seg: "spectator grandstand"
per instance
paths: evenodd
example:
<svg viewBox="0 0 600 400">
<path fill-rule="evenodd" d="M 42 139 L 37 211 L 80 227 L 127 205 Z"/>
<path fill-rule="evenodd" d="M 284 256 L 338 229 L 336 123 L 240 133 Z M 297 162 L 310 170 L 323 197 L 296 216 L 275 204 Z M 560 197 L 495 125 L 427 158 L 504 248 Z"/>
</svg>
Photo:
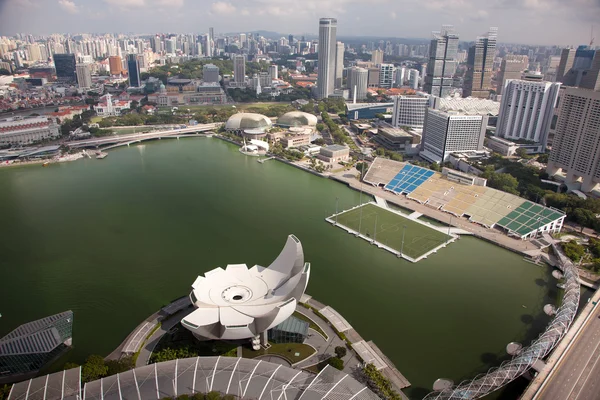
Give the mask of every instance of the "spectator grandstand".
<svg viewBox="0 0 600 400">
<path fill-rule="evenodd" d="M 424 168 L 405 163 L 380 158 L 376 158 L 365 175 L 364 182 L 380 187 L 399 195 L 404 195 L 408 198 L 433 208 L 444 211 L 453 215 L 467 218 L 472 222 L 491 228 L 498 227 L 509 235 L 525 239 L 533 237 L 540 233 L 554 233 L 560 231 L 566 215 L 558 210 L 538 205 L 517 196 L 491 188 L 477 184 L 460 183 L 446 178 L 440 173 Z"/>
</svg>

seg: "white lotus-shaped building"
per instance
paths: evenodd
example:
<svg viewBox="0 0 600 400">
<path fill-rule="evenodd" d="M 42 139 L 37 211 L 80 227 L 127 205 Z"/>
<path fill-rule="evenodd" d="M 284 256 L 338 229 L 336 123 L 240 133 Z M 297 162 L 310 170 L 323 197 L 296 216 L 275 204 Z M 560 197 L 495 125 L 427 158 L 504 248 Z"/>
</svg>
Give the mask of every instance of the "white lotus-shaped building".
<svg viewBox="0 0 600 400">
<path fill-rule="evenodd" d="M 182 325 L 194 333 L 198 338 L 231 340 L 255 338 L 262 334 L 261 341 L 266 344 L 266 331 L 282 322 L 292 315 L 307 286 L 310 273 L 310 263 L 304 263 L 303 249 L 299 239 L 289 234 L 285 246 L 274 262 L 267 268 L 256 265 L 250 269 L 244 264 L 230 264 L 225 269 L 217 268 L 207 272 L 203 276 L 199 276 L 193 284 L 190 296 L 192 303 L 197 309 L 181 320 Z"/>
</svg>

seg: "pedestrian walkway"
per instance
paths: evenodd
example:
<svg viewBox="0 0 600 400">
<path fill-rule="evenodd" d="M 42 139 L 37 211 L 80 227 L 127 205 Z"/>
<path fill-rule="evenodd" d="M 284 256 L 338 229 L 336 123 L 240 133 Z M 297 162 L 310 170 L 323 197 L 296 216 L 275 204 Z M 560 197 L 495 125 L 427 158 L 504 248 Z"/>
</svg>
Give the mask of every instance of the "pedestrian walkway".
<svg viewBox="0 0 600 400">
<path fill-rule="evenodd" d="M 424 214 L 421 213 L 416 211 L 412 213 L 407 217 L 410 219 L 416 220 Z"/>
<path fill-rule="evenodd" d="M 381 207 L 385 208 L 389 208 L 387 203 L 386 200 L 378 196 L 374 196 L 377 204 Z"/>
</svg>

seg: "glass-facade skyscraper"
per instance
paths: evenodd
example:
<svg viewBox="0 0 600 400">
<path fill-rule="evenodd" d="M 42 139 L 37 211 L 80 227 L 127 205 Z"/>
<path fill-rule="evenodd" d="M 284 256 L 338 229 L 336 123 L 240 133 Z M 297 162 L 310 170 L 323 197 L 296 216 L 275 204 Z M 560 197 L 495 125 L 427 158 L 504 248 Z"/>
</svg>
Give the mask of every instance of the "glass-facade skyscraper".
<svg viewBox="0 0 600 400">
<path fill-rule="evenodd" d="M 454 27 L 449 25 L 444 25 L 440 32 L 434 32 L 430 45 L 429 58 L 424 84 L 424 91 L 435 96 L 442 97 L 448 96 L 451 92 L 453 80 L 457 65 L 457 57 L 459 36 L 454 31 Z"/>
<path fill-rule="evenodd" d="M 57 79 L 60 82 L 66 82 L 64 83 L 72 82 L 72 83 L 76 82 L 76 63 L 75 54 L 54 54 L 53 58 L 55 66 Z"/>
<path fill-rule="evenodd" d="M 488 98 L 490 93 L 493 65 L 495 56 L 498 28 L 492 26 L 486 36 L 478 37 L 474 45 L 469 49 L 468 58 L 468 68 L 465 77 L 463 89 L 463 97 L 467 97 L 471 96 L 481 98 Z"/>
<path fill-rule="evenodd" d="M 141 87 L 140 75 L 140 71 L 138 59 L 136 54 L 129 54 L 127 60 L 128 69 L 129 83 L 130 87 Z"/>
</svg>

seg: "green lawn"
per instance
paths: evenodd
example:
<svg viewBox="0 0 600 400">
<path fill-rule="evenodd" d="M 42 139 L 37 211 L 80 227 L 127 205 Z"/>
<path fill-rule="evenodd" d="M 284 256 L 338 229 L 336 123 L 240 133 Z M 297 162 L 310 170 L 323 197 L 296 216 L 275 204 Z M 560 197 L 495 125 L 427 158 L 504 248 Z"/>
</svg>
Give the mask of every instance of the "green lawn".
<svg viewBox="0 0 600 400">
<path fill-rule="evenodd" d="M 299 312 L 295 311 L 293 314 L 293 316 L 304 321 L 309 323 L 309 327 L 313 329 L 319 333 L 325 338 L 327 338 L 327 336 L 323 330 L 314 322 L 310 318 Z"/>
<path fill-rule="evenodd" d="M 189 109 L 193 112 L 207 109 L 212 108 L 216 109 L 220 109 L 224 108 L 229 109 L 233 108 L 233 105 L 239 111 L 248 109 L 249 108 L 256 108 L 267 109 L 276 106 L 289 106 L 289 103 L 273 102 L 257 102 L 255 103 L 246 103 L 226 104 L 204 105 L 181 105 L 177 106 L 179 110 L 185 110 Z M 161 110 L 171 110 L 172 107 L 162 106 L 158 108 Z"/>
<path fill-rule="evenodd" d="M 303 360 L 315 353 L 315 349 L 308 345 L 300 343 L 274 343 L 270 342 L 271 346 L 269 349 L 263 349 L 256 351 L 252 350 L 248 345 L 244 345 L 242 349 L 242 358 L 254 358 L 263 355 L 278 355 L 290 361 L 292 364 Z M 299 355 L 295 356 L 297 352 Z"/>
<path fill-rule="evenodd" d="M 93 116 L 95 117 L 91 117 L 90 122 L 92 123 L 96 123 L 100 122 L 103 118 L 99 116 Z"/>
<path fill-rule="evenodd" d="M 450 236 L 372 204 L 366 204 L 361 207 L 343 213 L 337 216 L 337 223 L 358 232 L 360 227 L 360 233 L 367 236 L 412 258 L 417 258 L 449 240 Z"/>
</svg>

